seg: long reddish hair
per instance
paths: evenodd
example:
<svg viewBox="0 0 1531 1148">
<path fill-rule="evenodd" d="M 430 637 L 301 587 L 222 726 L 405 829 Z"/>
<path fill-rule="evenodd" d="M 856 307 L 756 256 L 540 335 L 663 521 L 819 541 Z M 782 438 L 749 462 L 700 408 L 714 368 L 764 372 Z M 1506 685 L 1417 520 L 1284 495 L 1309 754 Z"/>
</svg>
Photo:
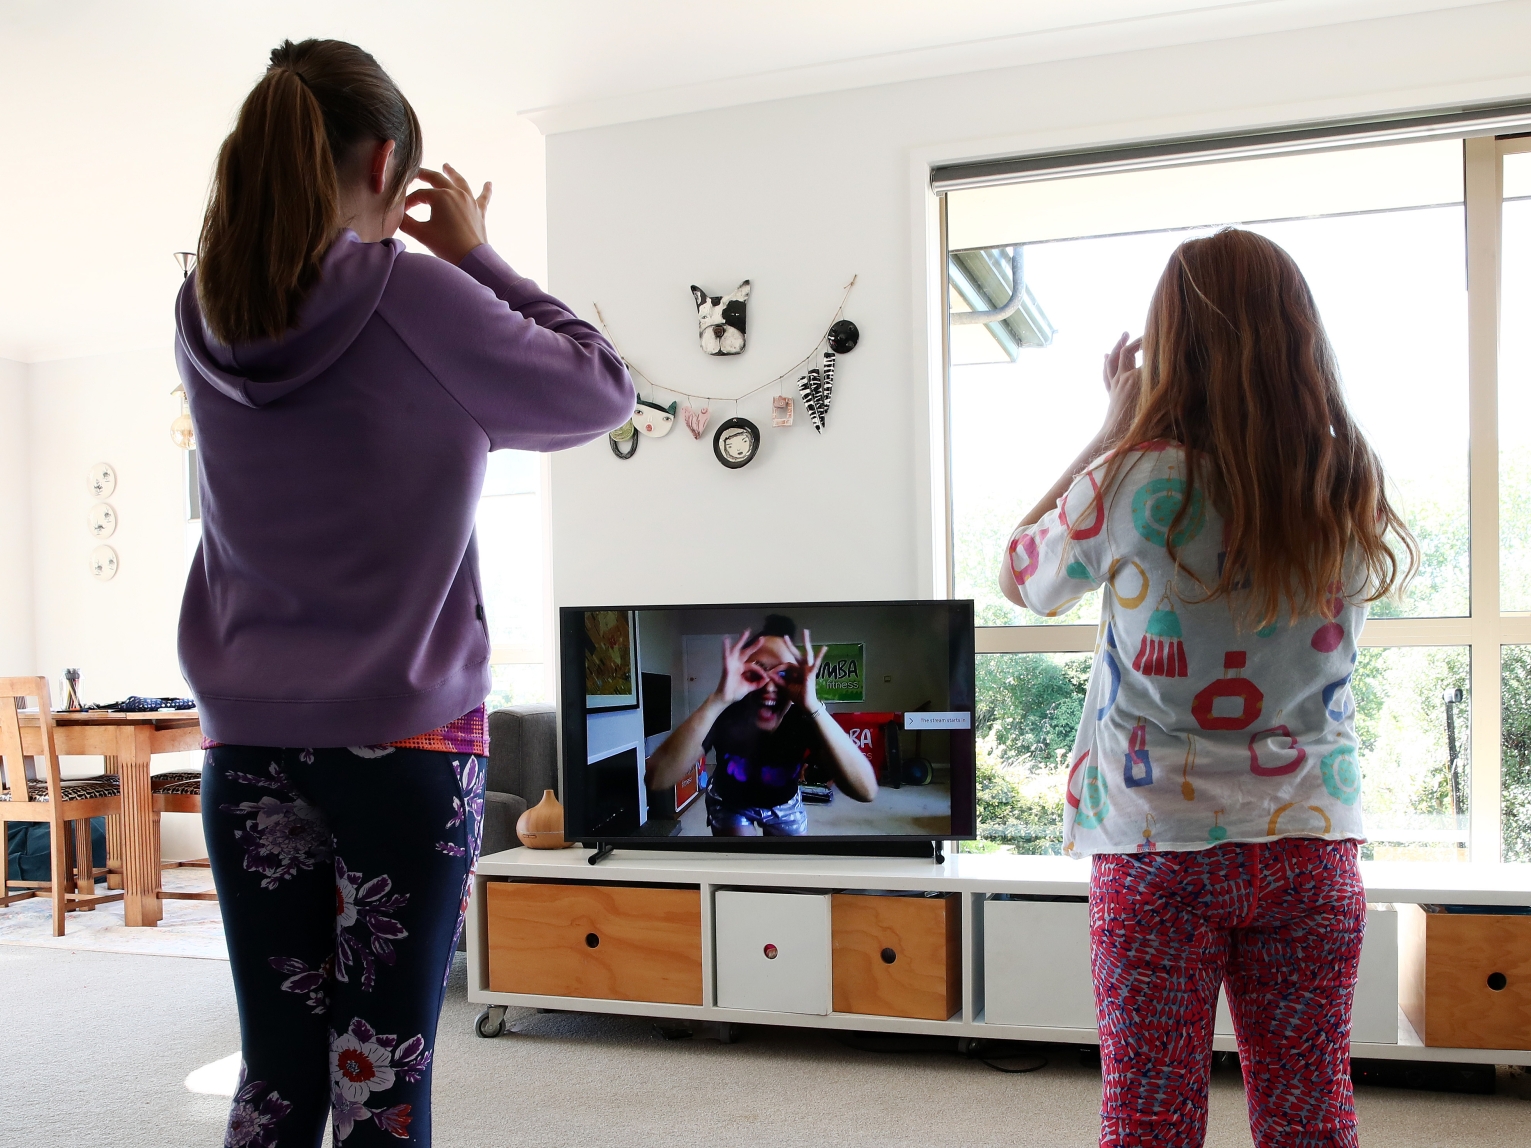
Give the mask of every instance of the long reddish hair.
<svg viewBox="0 0 1531 1148">
<path fill-rule="evenodd" d="M 1145 325 L 1140 389 L 1135 414 L 1114 445 L 1100 486 L 1110 491 L 1133 445 L 1161 439 L 1182 445 L 1187 455 L 1186 489 L 1176 518 L 1166 532 L 1172 558 L 1177 531 L 1191 508 L 1198 483 L 1225 520 L 1224 559 L 1216 583 L 1206 584 L 1207 599 L 1238 595 L 1234 612 L 1242 624 L 1262 628 L 1280 619 L 1328 613 L 1337 587 L 1348 597 L 1376 601 L 1406 583 L 1418 566 L 1419 546 L 1387 498 L 1382 466 L 1347 408 L 1334 355 L 1308 285 L 1292 257 L 1273 241 L 1249 231 L 1231 228 L 1181 244 L 1172 254 L 1152 296 Z"/>
</svg>

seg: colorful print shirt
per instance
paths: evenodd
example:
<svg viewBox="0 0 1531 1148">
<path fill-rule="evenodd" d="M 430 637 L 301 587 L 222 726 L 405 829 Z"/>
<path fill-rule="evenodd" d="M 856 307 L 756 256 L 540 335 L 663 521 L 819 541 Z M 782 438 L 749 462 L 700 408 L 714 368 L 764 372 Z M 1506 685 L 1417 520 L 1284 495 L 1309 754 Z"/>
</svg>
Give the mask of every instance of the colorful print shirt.
<svg viewBox="0 0 1531 1148">
<path fill-rule="evenodd" d="M 1184 451 L 1172 444 L 1148 443 L 1133 451 L 1103 503 L 1098 496 L 1103 462 L 1078 477 L 1053 511 L 1012 535 L 1007 554 L 1025 605 L 1038 614 L 1057 617 L 1098 586 L 1103 588 L 1100 624 L 1080 728 L 1070 757 L 1064 815 L 1064 852 L 1069 855 L 1199 849 L 1225 842 L 1262 842 L 1289 836 L 1363 839 L 1354 710 L 1349 685 L 1367 609 L 1334 585 L 1323 615 L 1252 630 L 1237 627 L 1228 599 L 1198 601 L 1205 594 L 1188 570 L 1213 585 L 1221 562 L 1222 521 L 1198 483 L 1184 519 L 1173 524 L 1186 494 Z M 1178 572 L 1165 547 L 1172 525 L 1182 567 Z"/>
</svg>

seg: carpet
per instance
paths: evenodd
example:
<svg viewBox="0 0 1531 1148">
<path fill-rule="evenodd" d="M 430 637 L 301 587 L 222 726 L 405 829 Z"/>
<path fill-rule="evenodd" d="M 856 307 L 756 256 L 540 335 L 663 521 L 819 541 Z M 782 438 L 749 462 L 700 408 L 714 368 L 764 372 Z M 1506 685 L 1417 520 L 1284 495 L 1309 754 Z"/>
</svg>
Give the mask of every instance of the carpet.
<svg viewBox="0 0 1531 1148">
<path fill-rule="evenodd" d="M 90 911 L 67 913 L 64 937 L 53 937 L 51 901 L 44 897 L 35 897 L 0 909 L 0 945 L 157 956 L 228 960 L 218 903 L 176 900 L 164 901 L 164 916 L 156 928 L 125 927 L 121 901 L 102 905 Z M 194 868 L 165 869 L 161 885 L 168 891 L 211 891 L 213 886 L 210 870 Z"/>
<path fill-rule="evenodd" d="M 1048 1066 L 1030 1075 L 1004 1075 L 958 1056 L 858 1051 L 819 1031 L 756 1027 L 731 1046 L 710 1039 L 666 1040 L 648 1020 L 514 1010 L 508 1034 L 490 1041 L 472 1035 L 478 1007 L 467 1002 L 465 964 L 459 956 L 450 983 L 435 1055 L 435 1142 L 438 1148 L 531 1147 L 575 1143 L 585 1148 L 820 1148 L 839 1145 L 914 1148 L 942 1141 L 970 1148 L 1090 1148 L 1096 1141 L 1100 1077 L 1069 1048 L 1047 1047 Z M 54 1148 L 97 1142 L 119 1148 L 206 1148 L 221 1143 L 227 1098 L 188 1089 L 188 1076 L 226 1059 L 239 1045 L 229 966 L 225 962 L 26 947 L 0 948 L 0 983 L 25 990 L 0 993 L 0 1034 L 22 1057 L 22 1085 L 6 1093 L 0 1144 Z M 1363 1143 L 1391 1148 L 1495 1148 L 1524 1142 L 1531 1119 L 1531 1076 L 1500 1069 L 1500 1095 L 1466 1096 L 1371 1088 L 1357 1090 Z M 1227 1148 L 1251 1144 L 1239 1074 L 1225 1066 L 1214 1073 L 1208 1146 Z M 218 1068 L 193 1083 L 217 1086 Z"/>
</svg>

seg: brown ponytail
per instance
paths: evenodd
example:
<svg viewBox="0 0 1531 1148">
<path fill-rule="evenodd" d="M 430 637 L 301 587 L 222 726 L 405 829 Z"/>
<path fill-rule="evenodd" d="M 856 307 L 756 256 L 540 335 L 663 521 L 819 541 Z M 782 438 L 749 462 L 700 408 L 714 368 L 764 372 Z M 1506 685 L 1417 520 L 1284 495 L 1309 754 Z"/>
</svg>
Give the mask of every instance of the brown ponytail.
<svg viewBox="0 0 1531 1148">
<path fill-rule="evenodd" d="M 288 40 L 272 52 L 269 69 L 243 103 L 235 127 L 222 145 L 199 243 L 196 293 L 203 317 L 213 337 L 227 344 L 279 337 L 294 325 L 299 307 L 320 276 L 322 259 L 341 228 L 338 173 L 359 146 L 389 140 L 396 142 L 395 167 L 386 192 L 395 203 L 417 171 L 421 156 L 420 130 L 413 109 L 371 54 L 340 40 L 307 40 L 295 45 Z"/>
</svg>

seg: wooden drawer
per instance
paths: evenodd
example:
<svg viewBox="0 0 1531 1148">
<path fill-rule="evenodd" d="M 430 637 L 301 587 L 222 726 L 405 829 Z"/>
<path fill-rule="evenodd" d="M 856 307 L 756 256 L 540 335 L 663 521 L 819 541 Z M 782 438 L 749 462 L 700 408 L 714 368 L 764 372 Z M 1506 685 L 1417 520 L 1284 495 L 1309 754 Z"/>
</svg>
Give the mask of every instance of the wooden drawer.
<svg viewBox="0 0 1531 1148">
<path fill-rule="evenodd" d="M 960 894 L 954 893 L 935 898 L 837 894 L 832 899 L 833 1008 L 837 1012 L 942 1020 L 947 1020 L 961 1010 Z"/>
<path fill-rule="evenodd" d="M 1400 976 L 1400 1004 L 1426 1046 L 1495 1049 L 1531 1049 L 1531 916 L 1432 913 L 1410 904 L 1399 908 Z"/>
<path fill-rule="evenodd" d="M 490 991 L 700 1005 L 702 1001 L 701 903 L 699 889 L 551 884 L 491 881 L 485 884 Z"/>
</svg>

